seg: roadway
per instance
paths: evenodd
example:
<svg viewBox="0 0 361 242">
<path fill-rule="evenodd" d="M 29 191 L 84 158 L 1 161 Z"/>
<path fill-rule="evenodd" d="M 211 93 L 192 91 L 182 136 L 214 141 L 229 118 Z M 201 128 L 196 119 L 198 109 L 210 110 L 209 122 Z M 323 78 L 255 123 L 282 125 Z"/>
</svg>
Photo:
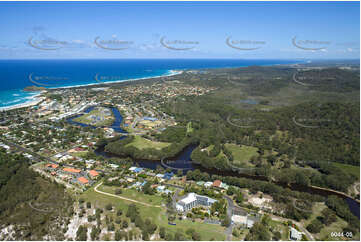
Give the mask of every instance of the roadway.
<svg viewBox="0 0 361 242">
<path fill-rule="evenodd" d="M 233 240 L 232 239 L 233 224 L 232 220 L 232 216 L 234 208 L 234 204 L 233 200 L 229 197 L 225 195 L 222 196 L 227 200 L 228 205 L 227 208 L 227 215 L 230 220 L 231 221 L 229 226 L 227 227 L 225 231 L 227 238 L 226 240 L 229 241 Z"/>
</svg>

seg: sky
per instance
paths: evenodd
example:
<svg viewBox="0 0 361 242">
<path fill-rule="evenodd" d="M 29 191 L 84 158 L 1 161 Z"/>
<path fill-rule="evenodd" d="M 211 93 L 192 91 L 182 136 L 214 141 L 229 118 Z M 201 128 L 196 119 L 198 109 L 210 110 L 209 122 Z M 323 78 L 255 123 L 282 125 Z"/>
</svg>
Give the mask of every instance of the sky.
<svg viewBox="0 0 361 242">
<path fill-rule="evenodd" d="M 354 2 L 0 2 L 0 59 L 28 59 L 131 58 L 226 58 L 249 59 L 360 59 L 360 2 Z"/>
</svg>

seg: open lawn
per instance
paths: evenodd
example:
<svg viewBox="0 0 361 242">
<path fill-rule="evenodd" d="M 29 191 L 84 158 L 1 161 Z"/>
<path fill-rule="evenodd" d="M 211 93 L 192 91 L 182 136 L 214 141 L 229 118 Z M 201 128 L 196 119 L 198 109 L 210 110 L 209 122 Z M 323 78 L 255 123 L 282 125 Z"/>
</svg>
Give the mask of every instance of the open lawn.
<svg viewBox="0 0 361 242">
<path fill-rule="evenodd" d="M 137 135 L 135 137 L 134 135 L 134 140 L 130 143 L 125 146 L 133 146 L 141 150 L 144 149 L 151 148 L 155 149 L 159 149 L 159 150 L 170 145 L 172 143 L 162 142 L 158 142 L 149 140 Z"/>
<path fill-rule="evenodd" d="M 269 223 L 269 224 L 273 231 L 279 231 L 281 234 L 281 239 L 282 241 L 286 241 L 289 240 L 289 230 L 288 226 L 287 226 L 283 223 L 279 221 L 271 220 Z"/>
<path fill-rule="evenodd" d="M 111 111 L 110 110 L 111 115 L 105 115 L 101 110 L 103 109 L 101 109 L 96 108 L 91 111 L 79 117 L 74 119 L 75 122 L 77 122 L 95 126 L 106 126 L 111 125 L 114 121 L 114 116 L 113 116 Z"/>
<path fill-rule="evenodd" d="M 302 220 L 301 222 L 304 226 L 306 228 L 308 224 L 309 224 L 316 218 L 321 215 L 322 210 L 323 210 L 328 207 L 323 203 L 315 203 L 312 208 L 312 213 L 308 220 Z"/>
<path fill-rule="evenodd" d="M 193 122 L 188 122 L 187 125 L 187 132 L 186 130 L 187 134 L 192 133 L 194 129 L 193 130 L 192 123 Z"/>
<path fill-rule="evenodd" d="M 220 152 L 216 157 L 216 158 L 221 159 L 219 158 L 225 157 L 227 159 L 226 155 L 224 154 L 222 150 Z"/>
<path fill-rule="evenodd" d="M 89 152 L 87 151 L 81 151 L 77 152 L 75 152 L 71 153 L 72 156 L 81 157 L 79 158 L 84 158 L 84 156 Z"/>
<path fill-rule="evenodd" d="M 346 222 L 338 217 L 337 216 L 337 221 L 328 226 L 324 226 L 320 232 L 321 233 L 317 234 L 317 237 L 322 240 L 344 240 L 344 238 L 342 237 L 331 237 L 331 232 L 342 232 L 344 227 L 347 227 L 347 222 Z"/>
<path fill-rule="evenodd" d="M 219 225 L 215 225 L 207 224 L 199 222 L 194 222 L 187 220 L 175 220 L 176 226 L 168 224 L 168 219 L 165 206 L 161 208 L 153 207 L 149 207 L 137 204 L 140 212 L 144 219 L 149 218 L 153 221 L 160 227 L 165 227 L 167 231 L 174 233 L 180 231 L 185 234 L 185 232 L 188 228 L 192 228 L 196 230 L 201 236 L 201 240 L 225 240 L 225 232 L 224 228 Z M 91 188 L 79 196 L 85 199 L 85 201 L 89 201 L 97 207 L 105 209 L 106 204 L 111 203 L 115 206 L 115 209 L 122 209 L 125 214 L 128 207 L 132 202 L 127 201 L 114 197 L 108 196 L 101 194 L 95 192 L 93 188 Z"/>
<path fill-rule="evenodd" d="M 331 232 L 342 232 L 344 227 L 347 227 L 347 222 L 337 216 L 337 221 L 328 226 L 324 226 L 320 232 L 321 233 L 315 234 L 314 235 L 315 237 L 321 240 L 345 240 L 345 237 L 331 237 Z M 312 209 L 312 214 L 309 219 L 305 220 L 302 220 L 301 222 L 305 228 L 315 219 L 319 216 L 321 216 L 321 213 L 323 209 L 327 208 L 327 206 L 323 203 L 315 203 Z M 359 240 L 354 238 L 359 238 L 359 234 L 356 234 L 352 240 Z"/>
<path fill-rule="evenodd" d="M 258 148 L 250 146 L 246 146 L 244 145 L 240 146 L 235 144 L 225 144 L 226 148 L 230 150 L 232 152 L 233 158 L 233 164 L 241 166 L 254 166 L 248 161 L 254 156 L 258 156 Z"/>
<path fill-rule="evenodd" d="M 355 176 L 359 179 L 360 179 L 360 167 L 358 166 L 356 166 L 345 164 L 334 162 L 332 164 L 346 173 L 351 174 Z"/>
<path fill-rule="evenodd" d="M 139 192 L 134 188 L 128 188 L 124 189 L 121 189 L 122 193 L 117 195 L 128 198 L 145 203 L 148 203 L 154 205 L 162 205 L 162 202 L 163 198 L 159 195 L 149 195 L 142 193 L 144 192 Z M 115 189 L 116 191 L 117 187 L 101 185 L 98 189 L 100 191 L 115 194 Z"/>
<path fill-rule="evenodd" d="M 213 143 L 212 145 L 210 145 L 202 150 L 207 151 L 207 154 L 209 154 L 209 153 L 214 147 Z"/>
</svg>

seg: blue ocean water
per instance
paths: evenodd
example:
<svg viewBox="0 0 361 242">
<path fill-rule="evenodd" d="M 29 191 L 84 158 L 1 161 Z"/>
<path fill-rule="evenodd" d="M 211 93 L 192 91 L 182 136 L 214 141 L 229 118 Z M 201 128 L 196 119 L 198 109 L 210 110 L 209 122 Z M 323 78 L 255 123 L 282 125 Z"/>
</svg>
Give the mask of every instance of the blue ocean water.
<svg viewBox="0 0 361 242">
<path fill-rule="evenodd" d="M 1 80 L 0 93 L 0 108 L 7 107 L 28 102 L 39 92 L 26 92 L 22 90 L 28 86 L 42 86 L 47 88 L 64 87 L 93 84 L 116 81 L 168 75 L 172 73 L 171 70 L 179 70 L 209 68 L 236 67 L 241 67 L 255 65 L 269 65 L 299 63 L 293 60 L 251 60 L 229 59 L 128 59 L 104 60 L 100 59 L 82 60 L 0 60 L 0 76 Z"/>
</svg>

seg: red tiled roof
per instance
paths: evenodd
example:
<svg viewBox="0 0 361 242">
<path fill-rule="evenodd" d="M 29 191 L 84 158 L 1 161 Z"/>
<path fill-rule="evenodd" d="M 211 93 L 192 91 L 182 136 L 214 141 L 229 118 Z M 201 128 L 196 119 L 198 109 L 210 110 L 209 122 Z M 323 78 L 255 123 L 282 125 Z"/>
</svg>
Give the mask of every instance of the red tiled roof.
<svg viewBox="0 0 361 242">
<path fill-rule="evenodd" d="M 98 172 L 94 170 L 90 170 L 89 173 L 90 175 L 94 177 L 99 175 L 99 173 Z"/>
<path fill-rule="evenodd" d="M 87 184 L 89 181 L 84 177 L 79 177 L 77 180 L 81 182 L 83 184 Z"/>
<path fill-rule="evenodd" d="M 69 168 L 67 167 L 63 169 L 64 171 L 69 172 L 76 173 L 80 173 L 81 170 L 75 169 L 73 168 Z"/>
<path fill-rule="evenodd" d="M 220 187 L 221 183 L 221 181 L 220 180 L 216 180 L 213 182 L 213 186 L 218 187 Z"/>
<path fill-rule="evenodd" d="M 50 164 L 50 163 L 46 165 L 46 167 L 50 167 L 54 168 L 54 169 L 58 167 L 60 165 L 54 164 Z"/>
</svg>

